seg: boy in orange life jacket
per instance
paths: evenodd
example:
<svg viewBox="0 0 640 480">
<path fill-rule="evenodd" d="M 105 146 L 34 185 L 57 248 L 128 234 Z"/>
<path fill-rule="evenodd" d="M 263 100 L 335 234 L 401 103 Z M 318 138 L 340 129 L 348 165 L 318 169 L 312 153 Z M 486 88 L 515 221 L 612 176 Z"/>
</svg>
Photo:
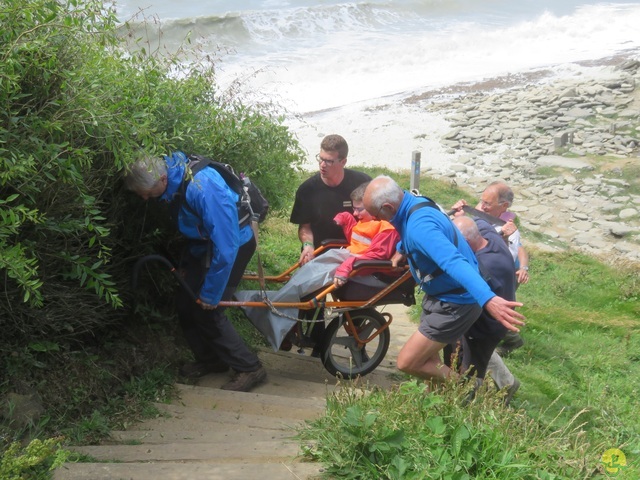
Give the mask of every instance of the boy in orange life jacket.
<svg viewBox="0 0 640 480">
<path fill-rule="evenodd" d="M 342 286 L 346 282 L 356 260 L 389 260 L 395 252 L 396 245 L 400 239 L 399 235 L 393 226 L 387 221 L 374 219 L 372 215 L 365 210 L 363 204 L 363 197 L 368 181 L 355 189 L 350 195 L 354 212 L 341 212 L 334 217 L 335 223 L 342 227 L 345 236 L 349 243 L 348 249 L 351 254 L 337 269 L 334 276 L 334 284 L 337 288 Z"/>
</svg>

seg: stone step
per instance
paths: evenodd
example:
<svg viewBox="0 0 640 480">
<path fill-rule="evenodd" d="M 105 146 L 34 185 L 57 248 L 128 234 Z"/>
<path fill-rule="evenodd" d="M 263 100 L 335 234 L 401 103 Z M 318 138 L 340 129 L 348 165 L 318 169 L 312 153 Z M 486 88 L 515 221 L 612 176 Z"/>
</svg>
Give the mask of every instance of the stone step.
<svg viewBox="0 0 640 480">
<path fill-rule="evenodd" d="M 192 385 L 178 385 L 179 398 L 173 401 L 174 404 L 189 407 L 220 411 L 240 412 L 266 416 L 295 418 L 304 419 L 315 418 L 319 412 L 324 411 L 327 400 L 318 398 L 293 398 L 258 392 L 257 389 L 251 392 L 237 392 Z"/>
<path fill-rule="evenodd" d="M 230 463 L 215 465 L 203 463 L 170 463 L 164 462 L 139 464 L 123 463 L 84 463 L 66 464 L 54 472 L 53 480 L 204 480 L 284 480 L 319 479 L 322 471 L 320 464 L 310 463 L 298 463 L 290 461 L 284 462 L 254 463 Z"/>
<path fill-rule="evenodd" d="M 388 355 L 373 373 L 353 381 L 340 380 L 330 375 L 317 358 L 295 352 L 274 352 L 267 348 L 258 353 L 268 373 L 268 381 L 249 392 L 222 391 L 219 387 L 229 379 L 230 374 L 211 374 L 200 379 L 197 386 L 177 384 L 179 396 L 169 404 L 157 403 L 158 416 L 131 426 L 131 430 L 112 432 L 111 437 L 101 445 L 76 447 L 72 449 L 95 459 L 97 463 L 65 464 L 54 472 L 53 480 L 223 480 L 280 480 L 284 479 L 315 480 L 321 477 L 322 469 L 320 464 L 298 462 L 302 448 L 294 437 L 303 423 L 323 414 L 326 408 L 326 398 L 344 386 L 374 385 L 386 388 L 402 379 L 395 367 L 395 360 L 399 347 L 395 346 L 398 338 L 403 340 L 413 333 L 417 327 L 406 320 L 391 324 L 391 345 Z M 392 305 L 394 317 L 406 316 L 406 308 Z"/>
<path fill-rule="evenodd" d="M 70 447 L 70 450 L 86 455 L 99 461 L 136 462 L 191 462 L 195 461 L 213 463 L 267 463 L 273 461 L 289 461 L 300 453 L 300 447 L 297 441 L 285 441 L 277 439 L 271 440 L 250 442 L 246 440 L 238 442 L 204 443 L 191 442 L 187 443 L 182 442 L 161 444 L 124 445 L 106 445 Z"/>
<path fill-rule="evenodd" d="M 205 431 L 189 430 L 181 430 L 174 427 L 162 429 L 148 430 L 111 431 L 110 440 L 115 443 L 132 445 L 139 444 L 156 444 L 181 442 L 186 443 L 216 443 L 245 441 L 250 442 L 280 439 L 284 441 L 292 439 L 297 433 L 292 429 L 275 429 L 251 427 L 239 425 L 235 425 L 232 429 L 210 429 Z"/>
<path fill-rule="evenodd" d="M 306 349 L 307 355 L 301 355 L 295 352 L 296 346 L 291 352 L 274 351 L 269 348 L 262 348 L 258 350 L 258 355 L 268 373 L 268 380 L 252 390 L 261 393 L 275 393 L 271 385 L 282 381 L 303 382 L 306 388 L 310 389 L 312 396 L 324 396 L 326 392 L 325 384 L 331 386 L 336 384 L 336 378 L 327 372 L 320 359 L 309 356 L 311 349 Z M 229 374 L 210 374 L 198 380 L 198 384 L 203 387 L 218 388 L 229 379 Z M 308 396 L 300 394 L 301 398 Z"/>
<path fill-rule="evenodd" d="M 293 351 L 289 352 L 274 352 L 270 349 L 262 349 L 257 353 L 268 373 L 267 381 L 253 389 L 252 392 L 287 396 L 297 398 L 324 398 L 346 382 L 329 374 L 324 367 L 320 359 L 298 354 Z M 395 366 L 395 360 L 399 349 L 394 347 L 393 337 L 394 331 L 392 325 L 392 342 L 388 353 L 376 370 L 358 380 L 361 382 L 374 384 L 383 387 L 388 387 L 397 380 L 398 371 Z M 210 374 L 198 380 L 198 386 L 218 389 L 229 380 L 229 374 Z M 408 338 L 409 332 L 403 333 L 402 338 Z M 287 388 L 283 392 L 280 387 L 286 384 Z M 410 327 L 413 334 L 417 327 Z M 310 349 L 305 350 L 310 354 Z"/>
<path fill-rule="evenodd" d="M 278 417 L 258 415 L 252 413 L 238 412 L 230 412 L 211 410 L 168 404 L 155 404 L 162 414 L 155 418 L 143 421 L 134 427 L 138 430 L 150 430 L 178 424 L 181 430 L 188 431 L 206 431 L 223 428 L 228 429 L 240 426 L 244 426 L 257 429 L 262 428 L 270 429 L 289 430 L 303 423 L 303 419 L 291 417 Z"/>
</svg>

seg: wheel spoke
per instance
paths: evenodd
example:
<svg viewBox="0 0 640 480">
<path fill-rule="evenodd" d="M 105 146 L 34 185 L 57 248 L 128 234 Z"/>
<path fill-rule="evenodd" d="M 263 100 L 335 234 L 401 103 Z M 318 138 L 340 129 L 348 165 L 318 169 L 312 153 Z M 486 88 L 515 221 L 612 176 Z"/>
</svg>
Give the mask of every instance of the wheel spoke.
<svg viewBox="0 0 640 480">
<path fill-rule="evenodd" d="M 355 339 L 351 336 L 342 336 L 340 337 L 336 336 L 334 341 L 333 344 L 336 345 L 341 345 L 345 347 L 350 349 L 354 347 L 356 344 Z"/>
<path fill-rule="evenodd" d="M 362 368 L 363 362 L 363 356 L 362 354 L 364 350 L 363 348 L 352 348 L 354 347 L 350 348 L 352 358 L 357 368 Z"/>
<path fill-rule="evenodd" d="M 369 337 L 376 328 L 376 326 L 372 321 L 368 320 L 367 320 L 365 324 L 362 328 L 358 329 L 358 335 L 361 340 L 365 340 L 369 338 Z"/>
</svg>

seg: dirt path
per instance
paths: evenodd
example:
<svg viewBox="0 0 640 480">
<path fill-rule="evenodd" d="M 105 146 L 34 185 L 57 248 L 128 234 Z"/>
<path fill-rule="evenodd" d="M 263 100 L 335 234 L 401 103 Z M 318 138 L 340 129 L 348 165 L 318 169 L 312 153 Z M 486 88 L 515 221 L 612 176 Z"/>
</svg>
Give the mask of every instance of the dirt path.
<svg viewBox="0 0 640 480">
<path fill-rule="evenodd" d="M 290 352 L 275 352 L 266 349 L 258 352 L 269 375 L 267 382 L 249 393 L 224 391 L 219 388 L 228 378 L 227 374 L 212 374 L 201 379 L 197 385 L 178 385 L 180 397 L 169 404 L 156 404 L 161 414 L 123 431 L 112 431 L 110 440 L 101 445 L 82 446 L 74 449 L 95 459 L 95 463 L 67 464 L 55 471 L 53 480 L 159 480 L 255 480 L 314 479 L 321 473 L 321 465 L 302 461 L 298 442 L 294 439 L 295 427 L 322 414 L 325 408 L 327 395 L 342 385 L 325 370 L 319 359 L 296 353 L 295 348 Z M 387 356 L 376 370 L 362 379 L 370 384 L 388 387 L 398 378 L 395 362 L 399 349 L 416 328 L 408 319 L 408 309 L 400 304 L 385 307 L 392 315 L 391 342 Z"/>
</svg>

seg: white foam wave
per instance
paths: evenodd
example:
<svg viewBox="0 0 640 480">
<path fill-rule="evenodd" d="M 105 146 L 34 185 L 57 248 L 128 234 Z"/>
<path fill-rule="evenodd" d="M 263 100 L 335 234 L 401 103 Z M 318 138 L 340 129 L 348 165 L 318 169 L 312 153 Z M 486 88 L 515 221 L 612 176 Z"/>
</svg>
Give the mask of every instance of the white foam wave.
<svg viewBox="0 0 640 480">
<path fill-rule="evenodd" d="M 621 50 L 640 47 L 640 37 L 637 33 L 637 26 L 640 22 L 640 4 L 622 5 L 600 5 L 581 8 L 570 15 L 558 16 L 547 12 L 532 20 L 506 25 L 455 20 L 435 22 L 424 19 L 420 30 L 418 18 L 386 16 L 387 21 L 405 22 L 412 27 L 404 31 L 399 28 L 372 28 L 373 11 L 364 16 L 362 9 L 358 9 L 359 23 L 354 17 L 356 11 L 348 8 L 335 18 L 331 27 L 323 25 L 321 10 L 317 10 L 318 18 L 309 24 L 309 18 L 294 23 L 295 13 L 288 28 L 309 31 L 304 41 L 286 43 L 287 49 L 273 48 L 259 56 L 240 55 L 225 60 L 220 80 L 224 83 L 234 76 L 261 67 L 263 72 L 255 76 L 247 87 L 251 92 L 262 91 L 268 96 L 282 98 L 288 107 L 299 112 L 318 110 L 425 87 L 435 87 L 563 63 L 612 55 Z M 261 27 L 266 42 L 268 25 L 255 22 L 252 27 L 257 32 Z M 341 10 L 332 6 L 334 13 Z"/>
</svg>

